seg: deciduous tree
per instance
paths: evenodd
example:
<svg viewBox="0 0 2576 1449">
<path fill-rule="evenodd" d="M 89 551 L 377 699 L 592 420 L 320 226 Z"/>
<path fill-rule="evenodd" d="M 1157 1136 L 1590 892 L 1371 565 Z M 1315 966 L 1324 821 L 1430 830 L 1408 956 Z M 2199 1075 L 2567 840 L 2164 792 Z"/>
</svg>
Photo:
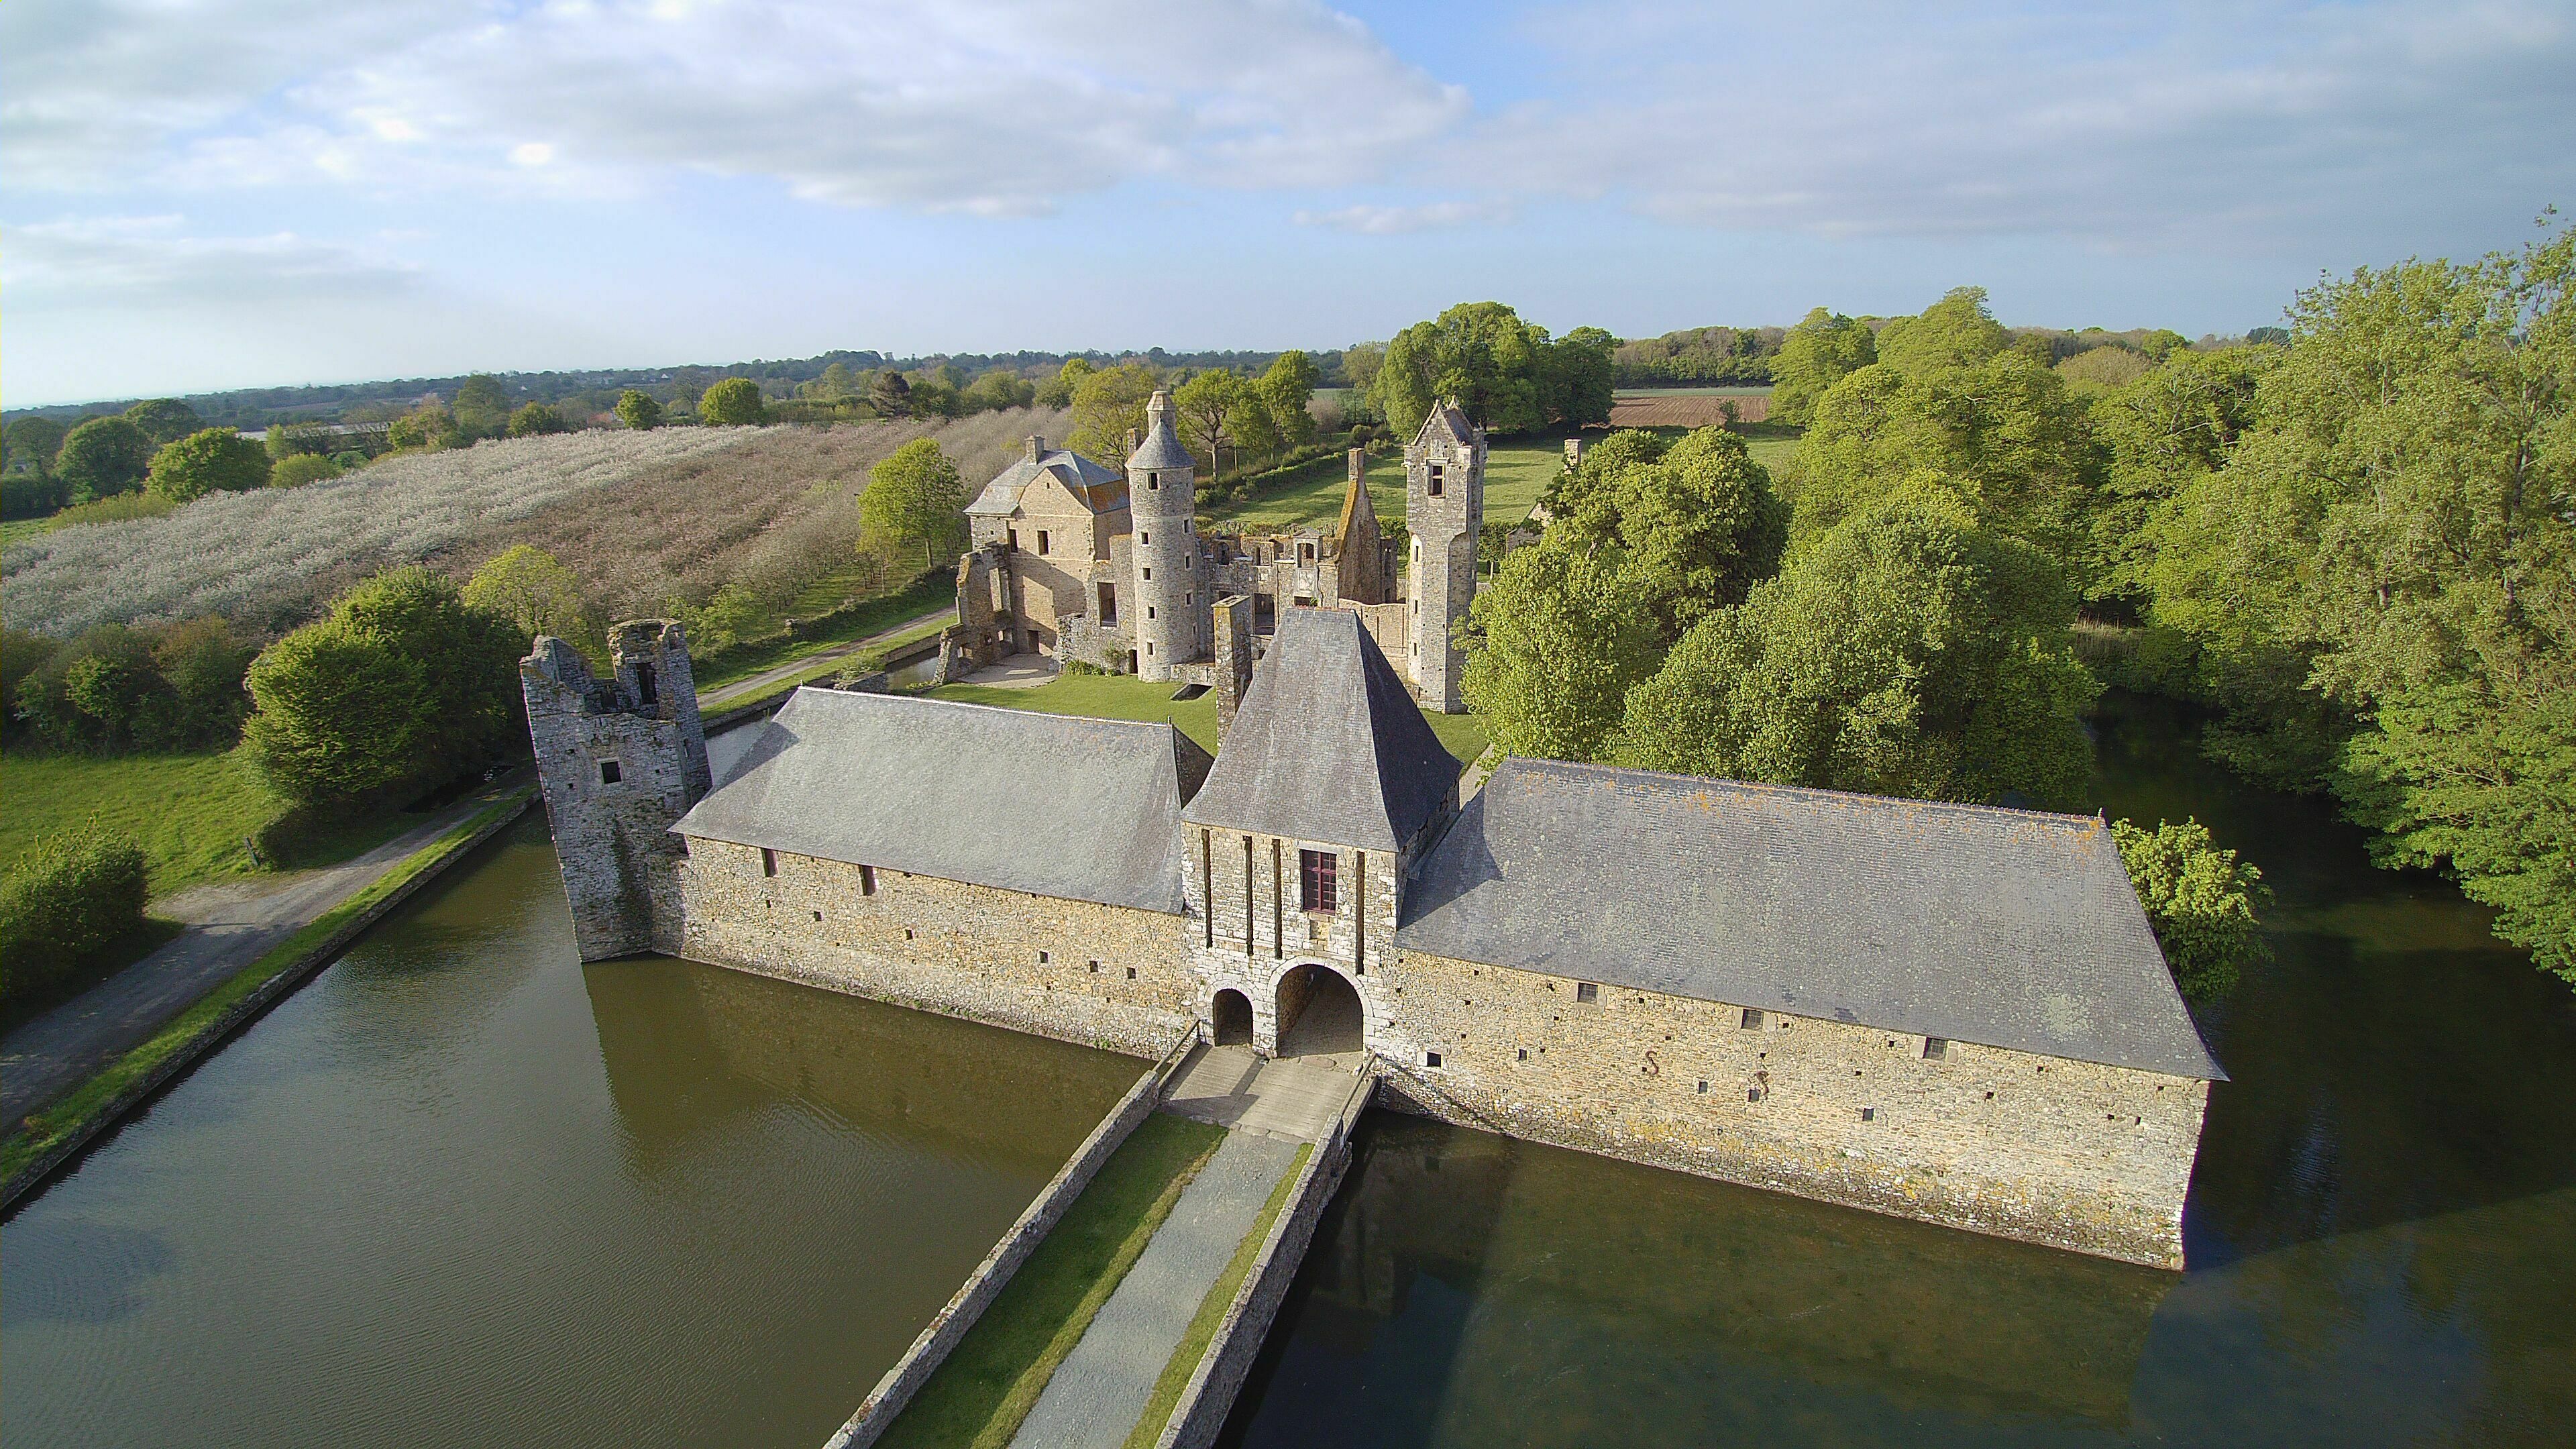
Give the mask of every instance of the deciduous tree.
<svg viewBox="0 0 2576 1449">
<path fill-rule="evenodd" d="M 1789 332 L 1769 365 L 1775 384 L 1770 401 L 1770 417 L 1782 422 L 1802 426 L 1811 421 L 1819 398 L 1842 378 L 1878 360 L 1874 333 L 1866 326 L 1849 317 L 1816 306 Z"/>
<path fill-rule="evenodd" d="M 596 657 L 605 655 L 603 634 L 583 593 L 579 578 L 551 553 L 520 543 L 484 562 L 463 588 L 459 597 L 465 605 L 510 620 L 528 641 L 545 634 L 564 639 Z"/>
<path fill-rule="evenodd" d="M 710 426 L 742 426 L 762 424 L 767 421 L 767 410 L 757 383 L 748 378 L 736 376 L 723 379 L 709 387 L 701 397 L 698 406 L 700 420 Z"/>
<path fill-rule="evenodd" d="M 966 496 L 958 471 L 934 439 L 920 438 L 903 445 L 871 468 L 870 479 L 858 502 L 866 525 L 887 538 L 923 547 L 925 566 L 935 564 L 944 550 L 952 553 L 962 542 Z"/>
<path fill-rule="evenodd" d="M 1616 561 L 1544 542 L 1505 557 L 1492 584 L 1478 594 L 1470 611 L 1474 631 L 1462 686 L 1470 707 L 1486 717 L 1493 742 L 1506 754 L 1568 760 L 1598 760 L 1620 719 L 1628 690 L 1653 672 L 1659 654 L 1654 623 Z"/>
<path fill-rule="evenodd" d="M 1066 446 L 1077 453 L 1118 466 L 1128 457 L 1128 433 L 1144 425 L 1146 404 L 1163 379 L 1159 371 L 1137 362 L 1089 371 L 1078 382 L 1072 399 L 1071 435 Z"/>
<path fill-rule="evenodd" d="M 2261 933 L 2259 914 L 2271 897 L 2258 868 L 2239 859 L 2236 851 L 2216 847 L 2207 829 L 2192 818 L 2180 824 L 2160 821 L 2152 831 L 2124 819 L 2112 823 L 2112 832 L 2125 867 L 2178 985 L 2188 997 L 2207 1000 L 2223 996 L 2234 987 L 2243 969 L 2271 959 L 2270 946 Z"/>
<path fill-rule="evenodd" d="M 164 398 L 139 402 L 126 409 L 124 416 L 141 428 L 156 446 L 169 444 L 199 431 L 206 426 L 202 418 L 193 408 L 175 399 Z"/>
<path fill-rule="evenodd" d="M 1925 478 L 1843 521 L 1737 606 L 1712 611 L 1673 648 L 1656 676 L 1629 693 L 1613 752 L 1621 763 L 1647 768 L 1919 798 L 2068 805 L 2078 800 L 2091 769 L 2091 751 L 2079 719 L 2100 688 L 2071 649 L 2074 596 L 2051 563 L 2028 545 L 1984 531 L 1953 489 Z"/>
<path fill-rule="evenodd" d="M 652 430 L 660 426 L 664 418 L 664 410 L 661 404 L 649 394 L 639 389 L 630 388 L 622 392 L 615 408 L 616 415 L 627 428 L 640 431 Z"/>
<path fill-rule="evenodd" d="M 155 448 L 148 434 L 131 420 L 120 416 L 105 416 L 86 419 L 69 430 L 56 454 L 55 470 L 75 502 L 121 494 L 140 487 L 149 470 Z"/>
<path fill-rule="evenodd" d="M 506 433 L 512 438 L 562 433 L 568 429 L 562 414 L 550 405 L 532 401 L 522 406 L 510 415 Z"/>
<path fill-rule="evenodd" d="M 159 448 L 149 465 L 148 480 L 151 491 L 180 504 L 213 492 L 244 492 L 268 485 L 272 463 L 264 448 L 229 428 L 207 428 Z"/>
</svg>

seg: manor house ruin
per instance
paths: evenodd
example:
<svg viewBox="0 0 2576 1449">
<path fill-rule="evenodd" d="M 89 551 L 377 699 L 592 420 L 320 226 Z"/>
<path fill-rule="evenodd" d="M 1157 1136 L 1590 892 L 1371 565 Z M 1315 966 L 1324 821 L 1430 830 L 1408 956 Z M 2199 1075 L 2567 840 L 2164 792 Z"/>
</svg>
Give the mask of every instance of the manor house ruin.
<svg viewBox="0 0 2576 1449">
<path fill-rule="evenodd" d="M 1042 446 L 983 493 L 964 579 L 992 590 L 965 628 L 1034 635 L 1067 658 L 1126 650 L 1149 679 L 1244 676 L 1214 756 L 1172 726 L 1050 715 L 881 693 L 800 689 L 719 777 L 710 767 L 679 625 L 621 625 L 606 678 L 560 640 L 540 639 L 521 671 L 544 790 L 583 960 L 657 951 L 1150 1057 L 1185 1032 L 1274 1054 L 1366 1052 L 1397 1104 L 1485 1130 L 1904 1216 L 2157 1266 L 2181 1266 L 2181 1217 L 2211 1083 L 2224 1077 L 2188 1016 L 2102 820 L 1510 759 L 1470 794 L 1423 712 L 1455 707 L 1456 633 L 1470 589 L 1484 440 L 1453 409 L 1437 409 L 1407 458 L 1415 508 L 1436 476 L 1448 509 L 1413 513 L 1407 598 L 1439 601 L 1423 612 L 1365 595 L 1393 582 L 1373 524 L 1273 556 L 1195 530 L 1186 461 L 1160 407 L 1121 477 Z M 1246 585 L 1276 593 L 1271 631 L 1259 632 Z"/>
</svg>

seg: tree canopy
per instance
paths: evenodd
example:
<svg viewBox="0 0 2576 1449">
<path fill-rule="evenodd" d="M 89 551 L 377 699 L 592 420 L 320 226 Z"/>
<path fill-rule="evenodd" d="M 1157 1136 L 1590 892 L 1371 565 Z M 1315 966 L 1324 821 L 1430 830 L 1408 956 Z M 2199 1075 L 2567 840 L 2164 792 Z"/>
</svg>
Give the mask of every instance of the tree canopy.
<svg viewBox="0 0 2576 1449">
<path fill-rule="evenodd" d="M 483 563 L 459 593 L 462 604 L 511 621 L 527 642 L 544 634 L 563 639 L 599 659 L 606 655 L 604 633 L 583 593 L 578 577 L 552 554 L 528 544 L 513 546 Z"/>
<path fill-rule="evenodd" d="M 142 484 L 148 472 L 155 448 L 149 435 L 132 420 L 119 416 L 101 416 L 84 420 L 66 433 L 55 456 L 55 471 L 75 501 L 112 496 L 134 490 Z"/>
<path fill-rule="evenodd" d="M 622 392 L 615 407 L 615 412 L 621 423 L 629 429 L 641 431 L 656 429 L 664 421 L 664 410 L 661 404 L 649 394 L 639 389 L 630 388 Z"/>
<path fill-rule="evenodd" d="M 749 378 L 729 377 L 711 385 L 699 399 L 698 411 L 701 422 L 715 426 L 757 425 L 767 421 L 767 409 L 758 384 Z"/>
<path fill-rule="evenodd" d="M 511 414 L 507 426 L 507 435 L 513 438 L 561 433 L 568 430 L 568 424 L 560 412 L 552 406 L 537 402 L 530 402 L 522 406 Z"/>
<path fill-rule="evenodd" d="M 1147 402 L 1162 380 L 1161 372 L 1142 364 L 1128 363 L 1085 372 L 1076 383 L 1072 397 L 1072 431 L 1066 447 L 1080 454 L 1121 467 L 1128 455 L 1128 433 L 1143 428 Z"/>
<path fill-rule="evenodd" d="M 962 543 L 967 496 L 957 468 L 933 439 L 921 438 L 908 442 L 874 465 L 859 502 L 865 526 L 891 539 L 924 547 L 925 565 L 935 564 L 943 551 L 953 554 Z"/>
<path fill-rule="evenodd" d="M 196 411 L 183 402 L 166 398 L 139 402 L 126 409 L 123 415 L 143 430 L 156 446 L 169 444 L 204 429 L 206 424 Z"/>
<path fill-rule="evenodd" d="M 1956 287 L 1918 315 L 1893 319 L 1876 335 L 1876 360 L 1907 377 L 1921 377 L 1945 371 L 1974 367 L 2007 351 L 2013 344 L 2012 334 L 1992 317 L 1984 287 Z"/>
<path fill-rule="evenodd" d="M 525 740 L 516 664 L 525 646 L 515 622 L 465 604 L 455 583 L 425 568 L 411 567 L 381 575 L 344 595 L 325 618 L 291 632 L 261 653 L 248 672 L 255 709 L 243 730 L 246 754 L 268 785 L 293 802 L 339 807 L 427 788 Z"/>
<path fill-rule="evenodd" d="M 1786 536 L 1788 510 L 1772 491 L 1767 471 L 1752 460 L 1744 439 L 1721 428 L 1704 428 L 1669 446 L 1650 432 L 1624 431 L 1594 448 L 1551 505 L 1559 519 L 1549 536 L 1568 547 L 1589 554 L 1611 549 L 1625 566 L 1627 587 L 1639 607 L 1653 617 L 1660 641 L 1668 645 L 1714 608 L 1743 602 L 1753 585 L 1777 571 Z"/>
<path fill-rule="evenodd" d="M 1770 401 L 1771 418 L 1801 427 L 1811 422 L 1818 399 L 1845 376 L 1878 360 L 1875 336 L 1867 326 L 1818 306 L 1787 333 L 1769 366 L 1775 385 Z"/>
<path fill-rule="evenodd" d="M 1470 707 L 1487 718 L 1492 741 L 1506 754 L 1566 760 L 1601 759 L 1606 740 L 1618 724 L 1628 690 L 1653 672 L 1659 651 L 1650 614 L 1638 607 L 1618 561 L 1544 543 L 1506 556 L 1492 584 L 1478 593 L 1470 611 L 1475 637 L 1461 685 Z"/>
<path fill-rule="evenodd" d="M 2192 819 L 2178 825 L 2162 821 L 2151 831 L 2124 819 L 2112 823 L 2113 836 L 2127 872 L 2178 984 L 2186 995 L 2197 999 L 2223 997 L 2236 983 L 2243 968 L 2269 960 L 2272 951 L 2260 930 L 2259 913 L 2271 900 L 2259 869 L 2239 859 L 2236 851 L 2216 847 L 2207 828 Z"/>
<path fill-rule="evenodd" d="M 267 486 L 273 464 L 263 446 L 243 437 L 234 428 L 207 428 L 161 447 L 154 455 L 147 471 L 150 490 L 179 504 L 216 491 L 242 492 Z"/>
<path fill-rule="evenodd" d="M 1612 753 L 1620 763 L 1654 769 L 1893 795 L 1985 803 L 2016 800 L 2059 807 L 2077 802 L 2091 771 L 2091 750 L 2079 719 L 2100 688 L 2071 649 L 2074 598 L 2051 563 L 2030 546 L 1985 531 L 1951 486 L 1925 477 L 1838 523 L 1738 606 L 1715 609 L 1676 644 L 1658 674 L 1629 694 Z"/>
<path fill-rule="evenodd" d="M 1438 400 L 1455 397 L 1477 424 L 1499 434 L 1530 432 L 1555 423 L 1580 424 L 1607 422 L 1611 402 L 1612 354 L 1617 340 L 1598 328 L 1581 328 L 1552 343 L 1546 328 L 1521 320 L 1513 309 L 1495 301 L 1454 305 L 1437 318 L 1405 329 L 1388 342 L 1371 384 L 1370 397 L 1399 436 L 1412 436 Z"/>
</svg>

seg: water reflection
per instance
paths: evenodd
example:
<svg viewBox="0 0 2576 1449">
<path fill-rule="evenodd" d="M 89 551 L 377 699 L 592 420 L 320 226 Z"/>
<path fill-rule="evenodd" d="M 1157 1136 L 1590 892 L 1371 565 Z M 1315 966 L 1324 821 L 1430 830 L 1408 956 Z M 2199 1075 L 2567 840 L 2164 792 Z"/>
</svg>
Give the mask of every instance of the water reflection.
<svg viewBox="0 0 2576 1449">
<path fill-rule="evenodd" d="M 399 913 L 0 1227 L 0 1440 L 19 1446 L 155 1443 L 270 1445 L 772 1444 L 811 1449 L 854 1405 L 1139 1069 L 1128 1060 L 675 961 L 578 964 L 543 822 L 530 820 L 460 876 Z"/>
<path fill-rule="evenodd" d="M 1232 1444 L 2301 1445 L 2565 1445 L 2576 1410 L 2576 1078 L 2576 998 L 2487 935 L 2484 914 L 2437 877 L 2371 870 L 2362 837 L 2320 804 L 2250 791 L 2198 755 L 2186 719 L 2149 701 L 2118 700 L 2102 724 L 2100 800 L 2114 815 L 2199 819 L 2262 865 L 2281 898 L 2271 926 L 2279 957 L 2203 1021 L 2234 1080 L 2216 1089 L 2185 1221 L 2190 1273 L 2162 1276 L 1400 1119 L 1377 1118 L 1226 1433 Z"/>
</svg>

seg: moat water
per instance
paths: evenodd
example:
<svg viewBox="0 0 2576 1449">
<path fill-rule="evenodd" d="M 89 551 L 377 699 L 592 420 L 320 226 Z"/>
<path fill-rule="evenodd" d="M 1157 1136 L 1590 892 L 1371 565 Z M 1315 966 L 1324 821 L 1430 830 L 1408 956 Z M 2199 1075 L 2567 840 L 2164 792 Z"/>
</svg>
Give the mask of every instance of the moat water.
<svg viewBox="0 0 2576 1449">
<path fill-rule="evenodd" d="M 2217 1089 L 2186 1219 L 2190 1272 L 2164 1275 L 1376 1114 L 1225 1437 L 1233 1445 L 2566 1445 L 2576 1391 L 2576 997 L 2486 936 L 2484 916 L 2436 878 L 2370 870 L 2360 838 L 2320 805 L 2255 792 L 2198 759 L 2179 720 L 2137 706 L 2105 722 L 2103 803 L 2116 814 L 2200 818 L 2270 874 L 2278 955 L 2204 1022 L 2234 1080 Z M 0 1434 L 12 1448 L 90 1443 L 819 1445 L 1140 1068 L 1131 1061 L 674 961 L 577 966 L 550 850 L 533 820 L 379 930 L 0 1225 Z"/>
</svg>

